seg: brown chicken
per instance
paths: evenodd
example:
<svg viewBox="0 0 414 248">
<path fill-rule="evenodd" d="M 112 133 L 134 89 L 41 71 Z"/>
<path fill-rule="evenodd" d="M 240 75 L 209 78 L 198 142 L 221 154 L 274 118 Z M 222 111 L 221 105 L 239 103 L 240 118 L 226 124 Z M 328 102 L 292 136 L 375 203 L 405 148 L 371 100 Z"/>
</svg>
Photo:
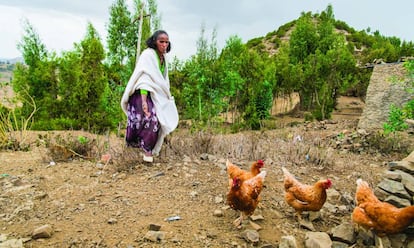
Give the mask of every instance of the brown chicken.
<svg viewBox="0 0 414 248">
<path fill-rule="evenodd" d="M 240 179 L 242 181 L 244 181 L 253 177 L 259 174 L 262 167 L 263 169 L 264 164 L 263 160 L 259 160 L 255 162 L 253 162 L 250 168 L 250 171 L 246 171 L 242 169 L 236 165 L 227 160 L 226 164 L 229 181 L 229 188 L 231 188 L 233 183 L 233 179 L 236 177 Z"/>
<path fill-rule="evenodd" d="M 266 171 L 261 171 L 259 174 L 249 179 L 243 181 L 238 176 L 234 177 L 232 181 L 232 185 L 227 195 L 227 202 L 230 207 L 235 210 L 241 212 L 240 217 L 236 219 L 233 223 L 238 227 L 240 227 L 245 217 L 247 217 L 253 214 L 260 200 L 259 196 L 262 190 L 264 181 L 266 175 Z"/>
<path fill-rule="evenodd" d="M 393 234 L 400 233 L 414 221 L 414 206 L 410 206 L 403 208 L 398 208 L 391 204 L 379 200 L 374 194 L 368 183 L 359 178 L 357 181 L 357 187 L 355 196 L 356 200 L 356 206 L 352 214 L 352 218 L 353 222 L 368 229 L 372 230 L 380 236 L 383 236 L 387 234 Z"/>
<path fill-rule="evenodd" d="M 295 209 L 295 214 L 300 221 L 301 217 L 301 213 L 304 211 L 319 211 L 324 204 L 327 198 L 326 189 L 330 188 L 332 184 L 331 179 L 320 180 L 313 185 L 307 185 L 303 184 L 296 179 L 285 167 L 281 167 L 284 175 L 285 201 L 292 207 Z"/>
</svg>

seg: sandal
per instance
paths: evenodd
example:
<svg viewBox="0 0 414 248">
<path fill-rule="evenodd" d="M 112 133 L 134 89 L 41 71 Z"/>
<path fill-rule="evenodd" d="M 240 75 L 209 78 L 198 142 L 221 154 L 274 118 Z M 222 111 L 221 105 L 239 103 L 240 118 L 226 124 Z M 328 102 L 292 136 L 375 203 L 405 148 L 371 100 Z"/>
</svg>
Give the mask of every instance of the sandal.
<svg viewBox="0 0 414 248">
<path fill-rule="evenodd" d="M 152 163 L 153 161 L 153 157 L 151 153 L 149 152 L 150 153 L 145 153 L 143 157 L 143 160 L 146 162 Z"/>
</svg>

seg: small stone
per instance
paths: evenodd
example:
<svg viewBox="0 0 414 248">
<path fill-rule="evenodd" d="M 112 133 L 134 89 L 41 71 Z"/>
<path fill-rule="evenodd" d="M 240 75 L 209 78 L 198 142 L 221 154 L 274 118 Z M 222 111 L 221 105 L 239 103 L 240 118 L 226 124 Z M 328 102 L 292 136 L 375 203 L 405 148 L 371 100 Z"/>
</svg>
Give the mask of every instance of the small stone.
<svg viewBox="0 0 414 248">
<path fill-rule="evenodd" d="M 282 236 L 281 239 L 279 246 L 279 248 L 294 248 L 298 247 L 297 244 L 296 240 L 294 236 L 288 235 L 290 236 Z"/>
<path fill-rule="evenodd" d="M 264 217 L 261 215 L 254 215 L 250 216 L 250 218 L 252 221 L 263 220 L 264 220 Z"/>
<path fill-rule="evenodd" d="M 218 204 L 223 203 L 224 200 L 222 196 L 216 196 L 214 200 L 215 203 Z"/>
<path fill-rule="evenodd" d="M 247 242 L 255 244 L 258 244 L 259 240 L 259 233 L 255 230 L 246 229 L 242 234 L 242 236 Z"/>
<path fill-rule="evenodd" d="M 117 219 L 113 218 L 111 218 L 108 220 L 108 224 L 116 224 L 117 223 Z"/>
<path fill-rule="evenodd" d="M 32 233 L 32 238 L 34 239 L 45 238 L 49 238 L 51 237 L 53 233 L 53 229 L 52 229 L 51 225 L 46 224 L 46 225 L 41 226 L 35 229 Z"/>
<path fill-rule="evenodd" d="M 251 221 L 249 221 L 250 224 L 253 229 L 257 231 L 261 230 L 263 228 L 261 226 Z"/>
<path fill-rule="evenodd" d="M 219 210 L 215 210 L 213 214 L 213 216 L 218 217 L 222 217 L 223 215 L 223 211 Z"/>
<path fill-rule="evenodd" d="M 152 231 L 159 231 L 161 229 L 161 225 L 155 224 L 150 224 L 149 226 L 149 230 Z"/>
<path fill-rule="evenodd" d="M 315 231 L 315 227 L 313 226 L 312 222 L 304 220 L 305 219 L 303 219 L 299 220 L 299 222 L 300 226 L 305 228 L 311 231 Z"/>
<path fill-rule="evenodd" d="M 162 241 L 165 237 L 165 233 L 160 231 L 148 231 L 145 235 L 145 239 L 153 242 L 157 242 Z"/>
</svg>

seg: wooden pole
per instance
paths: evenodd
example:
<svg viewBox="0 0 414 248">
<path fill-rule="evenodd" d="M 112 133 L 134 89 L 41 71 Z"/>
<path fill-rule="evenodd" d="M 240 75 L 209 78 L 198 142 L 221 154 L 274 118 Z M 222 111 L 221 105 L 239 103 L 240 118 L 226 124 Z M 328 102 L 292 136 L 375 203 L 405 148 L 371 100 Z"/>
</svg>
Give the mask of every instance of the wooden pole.
<svg viewBox="0 0 414 248">
<path fill-rule="evenodd" d="M 139 18 L 138 36 L 137 43 L 137 49 L 136 60 L 136 64 L 138 63 L 139 55 L 140 57 L 141 43 L 142 30 L 143 20 L 143 12 L 145 4 L 145 2 L 143 2 L 141 6 L 140 14 L 138 18 Z"/>
<path fill-rule="evenodd" d="M 145 8 L 145 1 L 141 4 L 140 14 L 136 20 L 135 21 L 139 20 L 138 33 L 137 48 L 136 59 L 136 63 L 137 65 L 140 54 L 141 49 L 142 31 L 143 21 L 144 17 L 147 17 L 151 15 L 149 14 L 148 14 L 144 16 L 143 13 L 143 12 Z"/>
</svg>

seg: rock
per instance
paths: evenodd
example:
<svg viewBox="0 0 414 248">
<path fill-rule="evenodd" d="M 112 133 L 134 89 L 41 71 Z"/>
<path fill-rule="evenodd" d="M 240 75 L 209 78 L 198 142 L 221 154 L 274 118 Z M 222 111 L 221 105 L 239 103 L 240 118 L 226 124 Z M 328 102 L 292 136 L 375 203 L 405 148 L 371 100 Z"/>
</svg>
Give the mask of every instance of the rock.
<svg viewBox="0 0 414 248">
<path fill-rule="evenodd" d="M 32 237 L 33 239 L 46 238 L 50 238 L 52 236 L 53 232 L 53 228 L 48 224 L 41 226 L 35 229 L 32 233 Z"/>
<path fill-rule="evenodd" d="M 324 208 L 328 210 L 328 212 L 332 213 L 333 214 L 337 213 L 338 209 L 337 206 L 332 204 L 328 202 L 327 202 L 324 204 Z"/>
<path fill-rule="evenodd" d="M 358 231 L 357 240 L 358 240 L 362 241 L 362 245 L 369 247 L 369 246 L 373 246 L 375 244 L 374 239 L 373 233 L 371 231 L 361 228 L 362 229 L 358 229 Z"/>
<path fill-rule="evenodd" d="M 308 248 L 331 248 L 332 246 L 332 242 L 328 234 L 324 232 L 306 232 L 305 237 L 305 247 Z"/>
<path fill-rule="evenodd" d="M 209 154 L 205 153 L 204 153 L 200 155 L 200 159 L 203 160 L 209 160 Z"/>
<path fill-rule="evenodd" d="M 216 204 L 220 204 L 224 202 L 224 200 L 222 196 L 216 196 L 214 199 L 214 201 Z"/>
<path fill-rule="evenodd" d="M 333 200 L 335 202 L 339 201 L 341 197 L 341 195 L 337 190 L 333 189 L 329 189 L 326 191 L 327 195 L 327 199 L 330 199 L 331 202 Z"/>
<path fill-rule="evenodd" d="M 148 231 L 145 235 L 144 239 L 147 240 L 154 242 L 159 242 L 165 239 L 165 232 L 159 231 Z"/>
<path fill-rule="evenodd" d="M 8 240 L 3 241 L 5 242 L 0 242 L 0 247 L 3 248 L 24 248 L 23 242 L 22 239 L 10 239 Z"/>
<path fill-rule="evenodd" d="M 390 194 L 387 192 L 378 187 L 375 187 L 374 191 L 375 197 L 376 195 L 378 199 L 382 201 L 384 201 Z"/>
<path fill-rule="evenodd" d="M 403 159 L 403 161 L 407 161 L 413 164 L 414 164 L 414 152 L 413 150 L 410 154 L 410 155 Z"/>
<path fill-rule="evenodd" d="M 401 170 L 408 173 L 412 175 L 414 175 L 414 162 L 409 161 L 405 160 L 401 161 L 397 161 L 389 162 L 388 165 L 391 171 L 392 170 Z"/>
<path fill-rule="evenodd" d="M 387 179 L 393 180 L 394 181 L 401 182 L 402 178 L 402 176 L 398 173 L 395 171 L 387 171 L 384 176 Z"/>
<path fill-rule="evenodd" d="M 332 246 L 332 248 L 348 248 L 349 246 L 348 244 L 337 241 L 333 241 Z"/>
<path fill-rule="evenodd" d="M 387 248 L 393 248 L 389 239 L 388 236 L 382 237 L 378 237 L 380 236 L 375 235 L 375 241 L 376 247 Z"/>
<path fill-rule="evenodd" d="M 250 218 L 252 221 L 264 220 L 264 217 L 263 216 L 259 214 L 260 215 L 251 215 Z"/>
<path fill-rule="evenodd" d="M 332 236 L 332 240 L 337 241 L 343 242 L 344 243 L 351 244 L 355 243 L 355 233 L 352 224 L 348 223 L 343 223 L 331 229 Z"/>
<path fill-rule="evenodd" d="M 406 248 L 405 243 L 407 239 L 407 235 L 405 234 L 398 234 L 394 235 L 390 235 L 389 238 L 391 245 L 394 248 Z"/>
<path fill-rule="evenodd" d="M 400 177 L 401 175 L 401 182 L 404 186 L 407 191 L 412 195 L 414 195 L 414 176 L 410 174 L 400 170 L 395 170 L 395 174 L 396 172 Z"/>
<path fill-rule="evenodd" d="M 279 244 L 279 248 L 296 248 L 298 247 L 296 241 L 295 237 L 293 236 L 282 236 Z"/>
<path fill-rule="evenodd" d="M 159 231 L 161 229 L 161 225 L 155 224 L 150 224 L 149 226 L 149 230 L 152 231 Z"/>
<path fill-rule="evenodd" d="M 411 200 L 412 197 L 409 194 L 405 189 L 403 184 L 402 183 L 387 179 L 385 179 L 379 183 L 378 186 L 380 188 L 384 190 L 389 193 L 405 199 Z"/>
<path fill-rule="evenodd" d="M 255 244 L 255 245 L 258 244 L 260 238 L 259 234 L 256 230 L 246 229 L 242 234 L 242 236 L 247 242 Z"/>
<path fill-rule="evenodd" d="M 315 212 L 317 211 L 310 211 L 309 213 L 309 217 L 308 217 L 311 222 L 312 222 L 321 218 L 321 212 L 319 211 Z"/>
<path fill-rule="evenodd" d="M 110 224 L 116 224 L 117 223 L 117 219 L 113 218 L 109 218 L 111 219 L 108 219 L 107 223 Z"/>
<path fill-rule="evenodd" d="M 300 226 L 305 228 L 311 231 L 315 231 L 316 230 L 313 225 L 312 222 L 304 220 L 305 219 L 300 219 L 299 222 Z"/>
<path fill-rule="evenodd" d="M 390 195 L 386 197 L 384 201 L 389 203 L 399 208 L 410 206 L 411 206 L 411 202 L 409 200 L 401 198 L 398 197 L 393 195 Z"/>
<path fill-rule="evenodd" d="M 213 216 L 218 217 L 222 217 L 224 215 L 223 212 L 224 211 L 219 210 L 215 210 L 213 214 Z"/>
<path fill-rule="evenodd" d="M 249 222 L 251 226 L 254 230 L 258 231 L 263 228 L 259 225 L 251 221 L 249 221 Z"/>
</svg>

